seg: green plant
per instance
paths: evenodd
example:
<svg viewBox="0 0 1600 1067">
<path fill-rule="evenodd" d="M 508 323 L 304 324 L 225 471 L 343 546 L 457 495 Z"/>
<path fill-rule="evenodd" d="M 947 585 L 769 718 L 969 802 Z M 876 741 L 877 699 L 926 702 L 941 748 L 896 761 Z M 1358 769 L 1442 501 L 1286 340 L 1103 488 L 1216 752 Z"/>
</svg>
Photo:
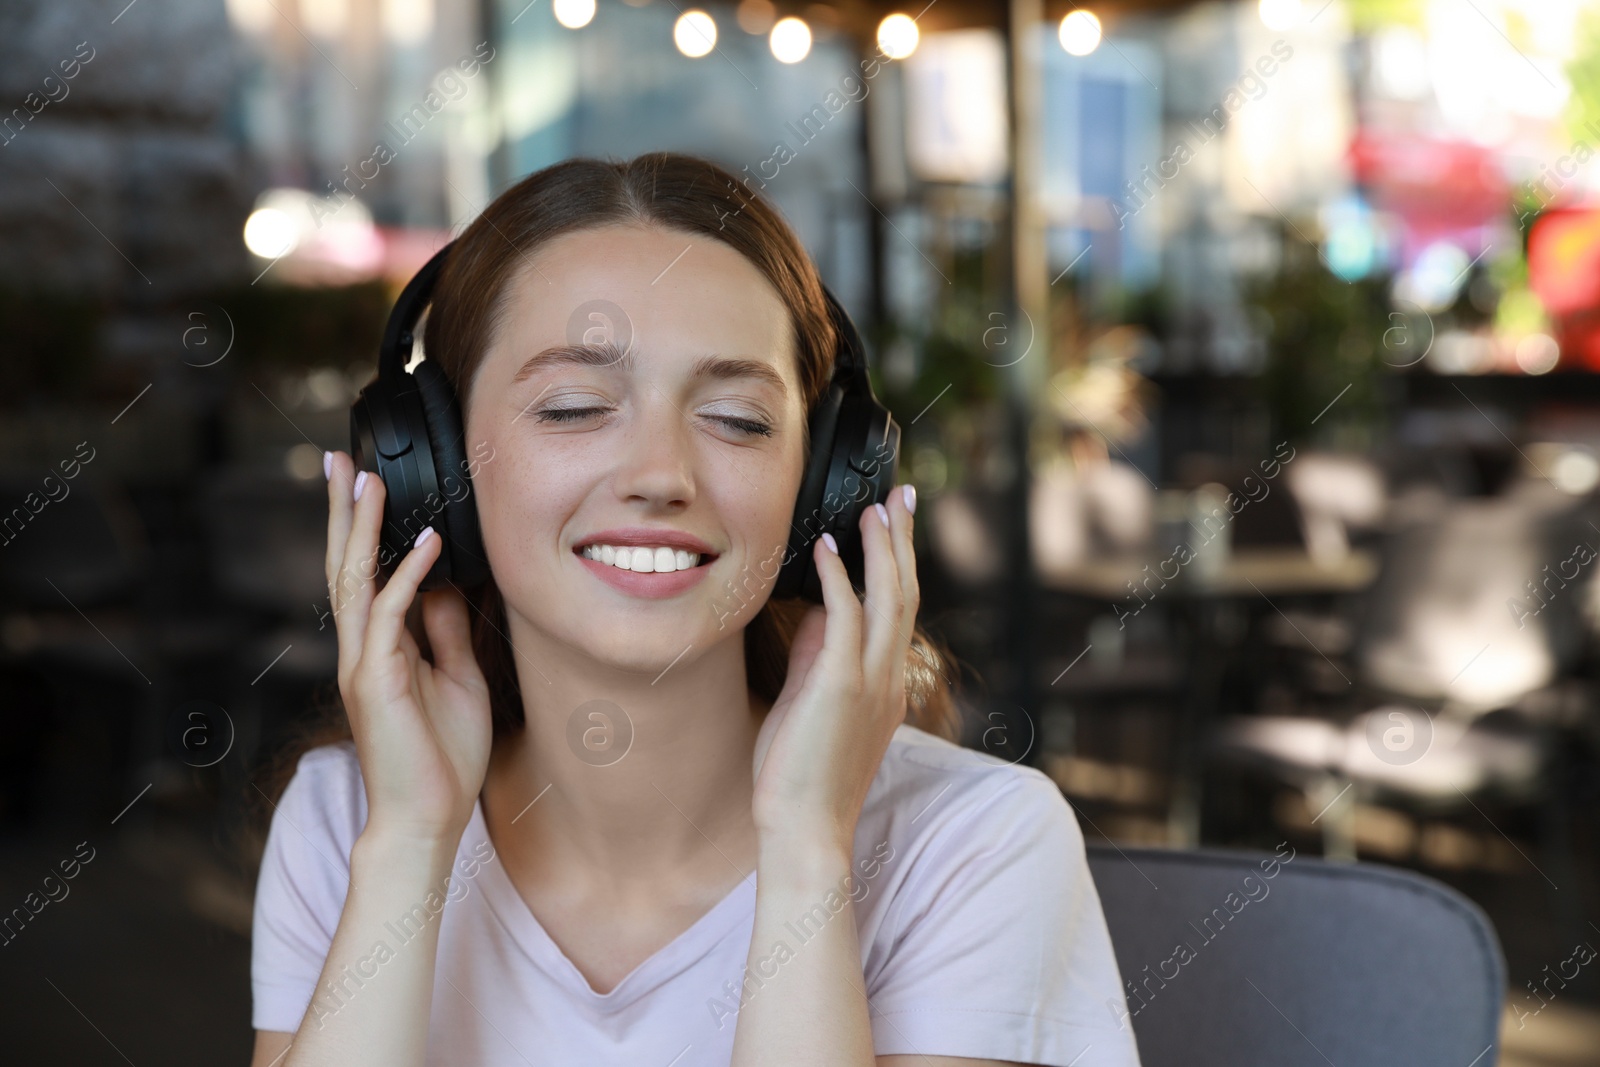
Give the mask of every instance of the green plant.
<svg viewBox="0 0 1600 1067">
<path fill-rule="evenodd" d="M 1394 329 L 1409 328 L 1391 317 L 1386 278 L 1374 276 L 1347 283 L 1325 267 L 1315 247 L 1290 233 L 1283 239 L 1281 264 L 1275 273 L 1247 280 L 1244 289 L 1247 304 L 1253 309 L 1267 347 L 1266 368 L 1255 384 L 1273 420 L 1273 436 L 1298 443 L 1343 432 L 1370 433 L 1378 423 L 1382 404 L 1382 385 L 1386 371 L 1386 343 Z"/>
</svg>

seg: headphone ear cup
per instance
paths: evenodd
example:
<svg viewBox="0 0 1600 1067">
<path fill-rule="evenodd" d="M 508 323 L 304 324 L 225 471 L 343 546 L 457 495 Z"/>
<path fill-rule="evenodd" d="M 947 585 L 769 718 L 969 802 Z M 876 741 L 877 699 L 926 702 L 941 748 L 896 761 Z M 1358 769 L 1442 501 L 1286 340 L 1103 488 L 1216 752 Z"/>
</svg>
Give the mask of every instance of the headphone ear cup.
<svg viewBox="0 0 1600 1067">
<path fill-rule="evenodd" d="M 441 587 L 447 580 L 464 589 L 481 585 L 491 576 L 483 545 L 462 422 L 455 392 L 444 372 L 433 361 L 422 359 L 411 372 L 418 391 L 427 428 L 428 441 L 441 498 L 440 523 L 444 554 L 421 584 L 423 590 Z"/>
<path fill-rule="evenodd" d="M 891 414 L 869 393 L 857 387 L 844 390 L 835 421 L 835 429 L 821 497 L 811 519 L 811 529 L 831 531 L 851 584 L 858 592 L 865 588 L 865 552 L 859 523 L 868 508 L 887 499 L 896 471 L 900 431 Z M 806 558 L 809 565 L 799 595 L 808 600 L 824 603 L 821 582 L 808 546 Z"/>
<path fill-rule="evenodd" d="M 787 548 L 772 595 L 775 599 L 799 597 L 822 603 L 819 580 L 811 554 L 811 543 L 828 528 L 822 506 L 834 457 L 834 445 L 844 390 L 834 381 L 813 410 L 809 422 L 810 452 L 791 523 Z"/>
</svg>

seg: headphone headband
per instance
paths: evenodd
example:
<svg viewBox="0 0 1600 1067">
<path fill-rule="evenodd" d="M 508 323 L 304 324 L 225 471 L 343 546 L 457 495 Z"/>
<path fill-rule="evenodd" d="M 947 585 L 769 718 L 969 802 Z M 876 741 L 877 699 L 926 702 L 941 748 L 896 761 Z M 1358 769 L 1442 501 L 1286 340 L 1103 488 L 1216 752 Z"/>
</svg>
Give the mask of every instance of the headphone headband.
<svg viewBox="0 0 1600 1067">
<path fill-rule="evenodd" d="M 430 300 L 437 278 L 456 240 L 452 239 L 436 252 L 406 285 L 397 299 L 386 325 L 379 353 L 378 374 L 396 380 L 394 376 L 402 373 L 410 358 L 415 327 Z"/>
</svg>

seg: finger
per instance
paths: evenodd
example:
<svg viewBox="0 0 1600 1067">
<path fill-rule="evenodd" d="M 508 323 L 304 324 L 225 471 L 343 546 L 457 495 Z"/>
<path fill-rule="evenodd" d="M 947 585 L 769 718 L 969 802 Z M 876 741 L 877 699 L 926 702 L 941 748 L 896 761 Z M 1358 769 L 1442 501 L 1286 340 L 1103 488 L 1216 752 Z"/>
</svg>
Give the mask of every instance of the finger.
<svg viewBox="0 0 1600 1067">
<path fill-rule="evenodd" d="M 819 537 L 812 547 L 815 565 L 821 582 L 826 615 L 822 649 L 818 655 L 843 676 L 858 684 L 861 673 L 861 642 L 862 610 L 842 559 Z"/>
<path fill-rule="evenodd" d="M 341 647 L 353 650 L 350 666 L 354 664 L 364 644 L 370 606 L 375 596 L 380 568 L 379 545 L 386 490 L 381 478 L 369 472 L 356 472 L 354 484 L 361 484 L 361 498 L 354 502 L 353 517 L 344 550 L 336 588 L 333 592 L 336 624 Z"/>
<path fill-rule="evenodd" d="M 422 596 L 422 612 L 424 625 L 432 651 L 434 667 L 460 683 L 482 675 L 472 648 L 469 609 L 463 595 L 456 588 L 427 591 Z"/>
<path fill-rule="evenodd" d="M 902 600 L 901 627 L 907 652 L 920 604 L 920 587 L 917 572 L 914 543 L 914 516 L 906 503 L 905 494 L 906 486 L 896 486 L 885 503 L 890 514 L 892 538 L 900 582 Z"/>
<path fill-rule="evenodd" d="M 383 589 L 372 602 L 362 654 L 387 655 L 399 648 L 407 613 L 418 591 L 420 584 L 441 552 L 442 540 L 431 526 L 418 535 L 421 542 L 410 548 Z"/>
<path fill-rule="evenodd" d="M 885 526 L 881 516 L 888 508 L 875 505 L 867 508 L 859 521 L 865 556 L 866 595 L 864 667 L 869 677 L 877 677 L 886 669 L 901 641 L 902 590 L 890 529 Z"/>
<path fill-rule="evenodd" d="M 327 488 L 329 508 L 328 537 L 325 564 L 325 576 L 331 599 L 335 580 L 340 570 L 353 516 L 352 484 L 353 480 L 353 462 L 345 452 L 328 452 L 329 474 Z"/>
</svg>

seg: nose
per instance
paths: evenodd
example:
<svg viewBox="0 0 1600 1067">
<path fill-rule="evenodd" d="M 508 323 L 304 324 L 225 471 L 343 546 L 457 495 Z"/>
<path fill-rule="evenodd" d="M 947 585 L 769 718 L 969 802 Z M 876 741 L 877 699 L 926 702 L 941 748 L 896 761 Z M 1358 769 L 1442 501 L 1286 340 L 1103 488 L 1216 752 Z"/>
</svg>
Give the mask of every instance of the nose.
<svg viewBox="0 0 1600 1067">
<path fill-rule="evenodd" d="M 683 509 L 693 500 L 695 493 L 695 442 L 691 439 L 694 431 L 687 417 L 670 398 L 654 387 L 647 387 L 617 441 L 619 450 L 614 475 L 615 490 L 619 499 L 627 503 L 642 502 L 652 510 Z"/>
</svg>

